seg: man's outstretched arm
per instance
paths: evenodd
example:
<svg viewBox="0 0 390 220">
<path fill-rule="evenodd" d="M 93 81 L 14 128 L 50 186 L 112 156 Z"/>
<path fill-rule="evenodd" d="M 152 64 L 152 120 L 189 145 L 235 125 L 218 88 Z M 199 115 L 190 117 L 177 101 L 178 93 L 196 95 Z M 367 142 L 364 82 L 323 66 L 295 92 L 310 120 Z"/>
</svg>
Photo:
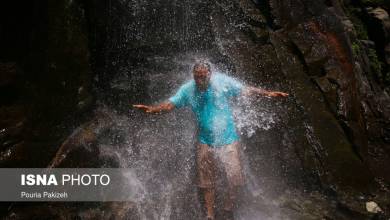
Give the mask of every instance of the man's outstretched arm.
<svg viewBox="0 0 390 220">
<path fill-rule="evenodd" d="M 249 86 L 244 88 L 243 89 L 243 93 L 241 93 L 245 96 L 254 96 L 252 95 L 260 96 L 277 97 L 286 97 L 290 94 L 286 93 L 277 91 L 269 91 L 259 88 Z"/>
<path fill-rule="evenodd" d="M 168 112 L 172 111 L 175 107 L 172 103 L 168 101 L 160 104 L 151 106 L 147 105 L 137 104 L 138 105 L 133 105 L 133 107 L 137 108 L 144 111 L 144 112 L 149 113 L 161 113 Z"/>
</svg>

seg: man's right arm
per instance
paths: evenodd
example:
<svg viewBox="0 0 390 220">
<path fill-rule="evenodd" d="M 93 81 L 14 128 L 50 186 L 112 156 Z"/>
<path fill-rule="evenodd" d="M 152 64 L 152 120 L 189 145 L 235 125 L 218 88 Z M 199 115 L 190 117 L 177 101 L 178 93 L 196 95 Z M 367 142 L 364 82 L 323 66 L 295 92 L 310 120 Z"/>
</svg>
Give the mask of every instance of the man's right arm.
<svg viewBox="0 0 390 220">
<path fill-rule="evenodd" d="M 168 101 L 157 105 L 150 106 L 148 105 L 137 104 L 139 105 L 133 105 L 133 107 L 137 108 L 146 112 L 147 113 L 154 113 L 156 114 L 168 112 L 172 111 L 175 107 L 176 106 L 172 103 Z"/>
<path fill-rule="evenodd" d="M 286 97 L 290 94 L 286 93 L 277 91 L 269 91 L 259 88 L 249 86 L 244 88 L 243 93 L 244 96 L 250 96 L 255 95 L 260 96 L 277 97 Z"/>
<path fill-rule="evenodd" d="M 146 105 L 133 105 L 133 107 L 137 108 L 146 112 L 147 113 L 154 113 L 156 114 L 169 112 L 173 110 L 175 108 L 180 108 L 187 105 L 188 101 L 187 103 L 188 89 L 190 84 L 187 83 L 180 87 L 180 88 L 176 93 L 176 94 L 163 103 L 156 105 L 150 105 L 152 106 Z"/>
</svg>

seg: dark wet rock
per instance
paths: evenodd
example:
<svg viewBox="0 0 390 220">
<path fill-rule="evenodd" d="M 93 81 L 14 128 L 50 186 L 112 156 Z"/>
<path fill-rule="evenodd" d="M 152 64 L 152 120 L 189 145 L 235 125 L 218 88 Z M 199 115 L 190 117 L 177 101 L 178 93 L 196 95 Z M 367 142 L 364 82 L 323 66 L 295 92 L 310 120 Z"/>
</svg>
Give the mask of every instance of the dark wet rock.
<svg viewBox="0 0 390 220">
<path fill-rule="evenodd" d="M 314 16 L 318 16 L 322 14 L 326 10 L 328 10 L 324 2 L 314 2 L 307 0 L 302 0 L 294 1 L 290 0 L 286 1 L 274 0 L 269 0 L 270 4 L 275 21 L 278 25 L 285 28 L 289 28 L 297 25 L 301 23 Z"/>
<path fill-rule="evenodd" d="M 362 59 L 357 60 L 352 50 L 354 35 L 354 26 L 345 15 L 337 1 L 330 1 L 324 5 L 307 1 L 270 1 L 274 21 L 280 28 L 275 32 L 270 31 L 270 41 L 273 47 L 259 46 L 252 42 L 249 37 L 227 23 L 225 18 L 219 15 L 214 15 L 213 25 L 216 35 L 223 39 L 221 47 L 222 53 L 227 55 L 236 68 L 236 72 L 243 74 L 242 78 L 256 79 L 256 76 L 247 76 L 252 74 L 258 76 L 263 85 L 279 82 L 286 84 L 284 76 L 298 106 L 303 108 L 305 113 L 301 120 L 307 121 L 310 126 L 305 137 L 299 137 L 299 133 L 293 133 L 297 138 L 295 144 L 301 148 L 294 150 L 301 162 L 302 167 L 293 163 L 292 159 L 284 160 L 296 169 L 304 170 L 307 174 L 306 179 L 312 173 L 319 173 L 322 184 L 336 190 L 343 199 L 343 206 L 360 213 L 364 213 L 362 202 L 352 202 L 358 193 L 371 194 L 377 186 L 373 176 L 382 175 L 386 172 L 378 172 L 380 162 L 386 168 L 385 153 L 377 153 L 375 157 L 380 160 L 375 167 L 371 165 L 373 140 L 378 143 L 377 148 L 383 148 L 384 135 L 383 130 L 390 118 L 384 114 L 388 101 L 383 92 L 366 74 L 371 71 L 368 59 L 364 58 L 364 51 L 360 51 Z M 362 41 L 368 47 L 374 47 L 373 41 Z M 374 127 L 367 128 L 374 121 L 382 121 Z M 274 147 L 277 143 L 268 143 Z M 238 42 L 245 42 L 245 44 L 236 43 L 238 37 Z M 306 139 L 306 143 L 299 138 Z M 237 37 L 232 38 L 231 33 Z"/>
<path fill-rule="evenodd" d="M 52 160 L 47 167 L 49 168 L 66 167 L 100 167 L 102 162 L 99 156 L 99 150 L 96 145 L 99 135 L 104 134 L 105 131 L 109 129 L 113 126 L 111 117 L 103 112 L 96 112 L 94 117 L 87 122 L 81 125 L 76 129 L 73 132 L 61 145 Z M 89 160 L 85 160 L 85 158 L 90 158 Z"/>
<path fill-rule="evenodd" d="M 314 21 L 303 24 L 301 27 L 292 32 L 288 32 L 298 51 L 298 55 L 303 59 L 301 64 L 303 68 L 311 64 L 312 68 L 300 70 L 305 74 L 314 74 L 318 76 L 320 74 L 330 74 L 329 77 L 335 84 L 333 88 L 337 90 L 337 112 L 334 125 L 338 127 L 339 132 L 346 138 L 345 143 L 349 142 L 343 131 L 344 129 L 351 130 L 358 136 L 363 133 L 362 129 L 358 123 L 358 127 L 339 126 L 336 118 L 341 116 L 345 120 L 349 121 L 361 120 L 359 115 L 358 110 L 352 110 L 357 98 L 356 91 L 350 90 L 354 88 L 353 68 L 350 59 L 349 53 L 339 36 L 343 36 L 342 34 L 327 32 L 325 27 L 321 27 Z M 330 172 L 337 175 L 337 170 L 351 166 L 347 169 L 355 170 L 354 166 L 360 167 L 355 171 L 363 169 L 364 165 L 359 162 L 359 157 L 354 152 L 352 145 L 348 144 L 343 148 L 351 153 L 341 153 L 342 145 L 334 144 L 327 145 L 329 140 L 325 135 L 320 143 L 329 147 L 324 147 L 329 154 L 330 161 L 354 161 L 355 165 L 351 164 L 328 164 L 335 170 Z M 285 59 L 289 56 L 296 56 L 293 54 L 283 54 L 283 47 L 276 40 L 276 35 L 274 43 L 278 47 L 277 52 L 281 61 L 286 64 Z M 313 111 L 309 107 L 305 108 L 314 114 L 313 122 L 325 117 L 318 108 Z M 362 176 L 360 186 L 365 187 L 371 178 L 368 170 L 366 168 L 366 178 Z M 333 69 L 338 70 L 327 73 L 322 69 L 327 63 L 328 59 L 332 59 L 336 61 L 325 69 L 331 70 Z M 326 124 L 331 121 L 326 121 L 328 122 L 314 125 L 314 130 L 318 129 L 319 135 L 323 132 L 319 131 L 326 128 Z M 308 99 L 307 95 L 302 100 L 302 104 L 306 105 L 315 100 L 321 99 L 321 93 L 318 98 Z M 327 81 L 323 80 L 317 80 L 323 91 L 327 91 Z M 291 72 L 296 64 L 292 63 L 292 66 L 284 65 L 286 75 Z M 333 91 L 333 95 L 325 97 L 329 99 L 328 103 L 335 103 L 335 95 Z M 342 155 L 349 157 L 348 154 L 356 159 L 334 159 Z M 310 88 L 302 89 L 302 96 L 305 91 L 314 91 Z M 363 149 L 366 143 L 362 142 L 359 146 Z M 340 173 L 338 178 L 346 178 Z M 296 77 L 293 81 L 297 83 L 299 82 Z M 326 112 L 326 106 L 324 106 L 322 111 Z M 298 88 L 303 86 L 296 85 L 294 88 Z M 284 37 L 282 35 L 278 35 L 279 39 Z M 320 106 L 319 103 L 311 106 Z M 327 128 L 330 130 L 335 131 L 335 127 L 331 129 Z M 337 137 L 333 132 L 331 136 Z M 338 140 L 342 140 L 342 138 L 334 138 Z M 302 75 L 303 80 L 306 75 Z M 359 183 L 356 180 L 352 182 Z M 298 72 L 295 68 L 293 71 Z M 348 183 L 350 180 L 345 179 Z"/>
<path fill-rule="evenodd" d="M 354 31 L 354 27 L 353 22 L 349 19 L 344 19 L 341 21 L 344 26 L 346 32 L 353 33 Z"/>
<path fill-rule="evenodd" d="M 376 63 L 374 67 L 379 70 L 376 70 L 377 74 L 386 76 L 384 78 L 388 76 L 387 72 L 390 67 L 387 61 L 386 48 L 390 41 L 390 18 L 388 12 L 382 8 L 378 7 L 366 7 L 367 15 L 367 19 L 366 20 L 369 36 L 375 43 L 376 47 L 375 46 L 376 54 L 372 53 L 368 55 L 371 56 L 371 62 Z M 375 60 L 376 56 L 379 62 Z"/>
<path fill-rule="evenodd" d="M 296 51 L 304 60 L 305 64 L 308 69 L 308 73 L 314 75 L 321 76 L 323 73 L 321 68 L 324 64 L 329 58 L 327 45 L 320 42 L 322 37 L 320 32 L 311 30 L 313 23 L 305 23 L 299 25 L 295 28 L 288 32 L 289 37 L 293 43 L 297 50 Z"/>
<path fill-rule="evenodd" d="M 373 17 L 371 18 L 377 20 L 379 26 L 375 27 L 374 27 L 382 32 L 381 34 L 385 39 L 389 40 L 390 34 L 390 19 L 389 15 L 384 9 L 380 8 L 367 8 L 368 14 Z"/>
<path fill-rule="evenodd" d="M 1 13 L 5 16 L 17 17 L 17 19 L 3 19 L 0 23 L 3 35 L 1 43 L 2 49 L 0 68 L 0 98 L 1 102 L 0 111 L 0 129 L 5 131 L 1 134 L 0 140 L 2 145 L 0 149 L 4 160 L 0 163 L 5 167 L 45 167 L 61 141 L 61 136 L 69 132 L 68 130 L 74 121 L 82 120 L 83 114 L 89 111 L 94 102 L 92 91 L 92 77 L 86 20 L 80 2 L 61 1 L 54 4 L 35 1 L 25 5 L 15 2 L 3 5 L 8 10 Z"/>
<path fill-rule="evenodd" d="M 363 46 L 367 48 L 371 48 L 374 49 L 375 47 L 375 42 L 368 40 L 360 40 L 360 41 L 363 45 Z"/>
<path fill-rule="evenodd" d="M 23 149 L 24 144 L 23 142 L 19 143 L 12 143 L 11 141 L 12 145 L 10 146 L 5 146 L 3 150 L 1 151 L 0 156 L 2 167 L 6 167 L 6 165 L 15 163 L 16 162 L 20 161 L 21 158 L 20 153 L 23 153 L 24 147 Z M 19 151 L 19 156 L 18 154 Z"/>
<path fill-rule="evenodd" d="M 21 158 L 20 154 L 17 152 L 22 152 L 25 144 L 23 139 L 25 130 L 26 116 L 26 106 L 20 105 L 4 106 L 0 107 L 0 113 L 1 117 L 0 126 L 0 163 L 2 167 L 6 166 L 8 163 L 13 164 Z"/>
<path fill-rule="evenodd" d="M 329 103 L 329 107 L 331 108 L 333 113 L 336 113 L 337 111 L 337 84 L 335 84 L 331 83 L 327 77 L 319 77 L 314 79 L 317 84 L 326 97 L 326 101 Z"/>
<path fill-rule="evenodd" d="M 249 29 L 251 31 L 251 35 L 252 35 L 254 40 L 257 42 L 262 43 L 266 43 L 268 41 L 269 37 L 269 32 L 264 29 L 265 28 L 261 28 L 254 26 L 250 26 Z"/>
<path fill-rule="evenodd" d="M 390 43 L 386 45 L 385 50 L 386 63 L 389 65 L 390 65 Z"/>
<path fill-rule="evenodd" d="M 99 219 L 105 220 L 120 219 L 139 219 L 139 214 L 134 203 L 130 202 L 109 202 L 105 203 L 40 203 L 28 204 L 28 203 L 18 206 L 10 206 L 9 214 L 5 219 L 13 220 L 36 219 L 60 219 L 58 220 L 67 219 L 84 219 L 88 220 Z"/>
<path fill-rule="evenodd" d="M 0 98 L 1 106 L 7 105 L 11 105 L 17 103 L 21 99 L 24 94 L 25 85 L 25 81 L 22 77 L 24 73 L 19 64 L 15 62 L 5 62 L 0 64 Z"/>
<path fill-rule="evenodd" d="M 256 3 L 250 1 L 244 0 L 239 0 L 240 8 L 249 19 L 249 23 L 250 23 L 257 26 L 264 27 L 264 26 L 267 22 L 266 19 L 262 13 L 261 15 L 259 8 L 258 9 L 255 5 Z"/>
<path fill-rule="evenodd" d="M 289 63 L 288 66 L 286 60 L 281 60 L 284 64 L 284 71 L 287 73 L 294 71 L 295 75 L 292 81 L 297 84 L 293 86 L 297 97 L 307 110 L 307 113 L 311 120 L 315 134 L 319 140 L 322 148 L 325 153 L 321 153 L 324 160 L 320 162 L 326 167 L 323 169 L 331 169 L 325 174 L 333 176 L 328 180 L 323 180 L 332 182 L 340 187 L 345 186 L 344 184 L 350 185 L 351 183 L 358 184 L 354 187 L 361 187 L 365 188 L 370 181 L 370 175 L 368 171 L 359 160 L 359 158 L 355 155 L 349 142 L 343 131 L 342 127 L 338 124 L 337 120 L 332 114 L 328 112 L 325 103 L 320 102 L 322 94 L 319 92 L 314 93 L 315 90 L 307 78 L 302 65 L 300 71 L 297 67 L 303 64 L 295 63 Z M 282 54 L 285 52 L 290 53 L 276 40 L 281 37 L 275 36 L 272 42 L 277 46 L 279 59 L 284 59 L 289 56 L 293 56 L 293 54 Z M 349 173 L 356 169 L 355 174 L 359 179 L 354 179 L 354 174 L 345 176 L 343 172 L 347 169 Z M 335 142 L 329 142 L 332 138 Z M 363 176 L 363 170 L 366 170 Z"/>
<path fill-rule="evenodd" d="M 19 76 L 20 78 L 21 71 L 17 64 L 13 62 L 10 62 L 6 63 L 0 63 L 0 88 L 6 86 L 13 85 L 11 84 L 15 84 Z"/>
</svg>

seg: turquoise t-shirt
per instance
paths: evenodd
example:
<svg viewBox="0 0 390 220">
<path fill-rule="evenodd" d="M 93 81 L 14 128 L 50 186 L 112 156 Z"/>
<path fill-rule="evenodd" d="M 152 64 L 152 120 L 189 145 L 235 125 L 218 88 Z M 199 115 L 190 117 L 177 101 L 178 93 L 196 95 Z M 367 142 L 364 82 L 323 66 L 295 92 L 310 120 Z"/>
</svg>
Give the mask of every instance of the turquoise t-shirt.
<svg viewBox="0 0 390 220">
<path fill-rule="evenodd" d="M 239 139 L 235 126 L 231 107 L 229 103 L 230 98 L 240 94 L 243 86 L 240 82 L 226 75 L 219 73 L 213 73 L 211 76 L 209 85 L 206 91 L 199 91 L 196 86 L 195 81 L 191 80 L 180 87 L 177 93 L 168 100 L 178 108 L 186 106 L 190 106 L 196 117 L 198 124 L 199 134 L 198 138 L 201 143 L 216 147 L 230 144 Z"/>
</svg>

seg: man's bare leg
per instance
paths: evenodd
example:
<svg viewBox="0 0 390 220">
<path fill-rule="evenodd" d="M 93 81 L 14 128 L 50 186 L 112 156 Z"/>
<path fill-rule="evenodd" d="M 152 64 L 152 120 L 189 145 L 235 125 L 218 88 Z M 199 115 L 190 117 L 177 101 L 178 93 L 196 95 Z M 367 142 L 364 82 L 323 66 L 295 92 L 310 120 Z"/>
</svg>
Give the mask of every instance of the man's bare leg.
<svg viewBox="0 0 390 220">
<path fill-rule="evenodd" d="M 221 151 L 219 155 L 220 158 L 223 163 L 225 169 L 225 173 L 227 178 L 228 186 L 227 192 L 224 199 L 224 207 L 225 214 L 224 218 L 227 220 L 234 219 L 234 212 L 237 207 L 237 202 L 238 192 L 241 186 L 243 185 L 244 181 L 239 153 L 238 144 L 240 143 L 236 142 L 232 144 L 225 147 L 225 151 Z"/>
<path fill-rule="evenodd" d="M 215 189 L 212 187 L 208 187 L 210 188 L 202 188 L 203 193 L 205 202 L 205 206 L 207 211 L 207 219 L 214 220 L 215 212 L 214 213 L 215 203 Z"/>
<path fill-rule="evenodd" d="M 233 211 L 234 207 L 235 208 L 237 196 L 238 191 L 239 187 L 240 186 L 235 186 L 231 185 L 233 186 L 229 186 L 227 195 L 226 196 L 224 200 L 224 210 L 229 211 Z"/>
</svg>

